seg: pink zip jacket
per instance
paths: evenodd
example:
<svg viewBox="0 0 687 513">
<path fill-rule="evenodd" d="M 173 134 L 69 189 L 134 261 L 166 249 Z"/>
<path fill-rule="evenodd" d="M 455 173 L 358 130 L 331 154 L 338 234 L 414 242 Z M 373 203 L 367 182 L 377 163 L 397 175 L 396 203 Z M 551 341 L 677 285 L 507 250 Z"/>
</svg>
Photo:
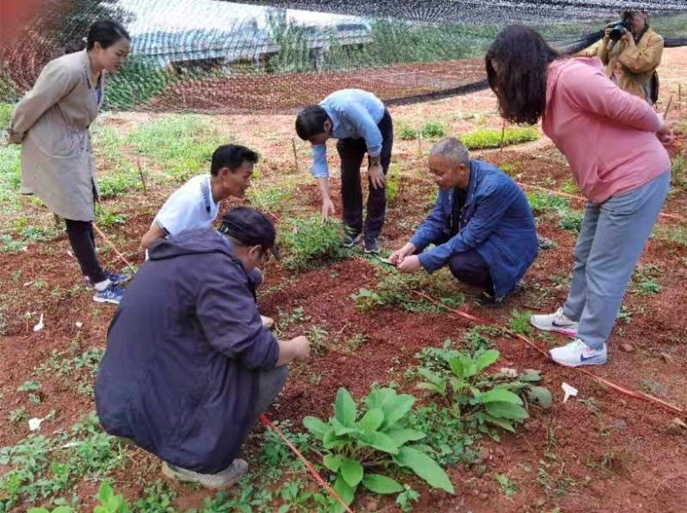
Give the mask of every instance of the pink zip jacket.
<svg viewBox="0 0 687 513">
<path fill-rule="evenodd" d="M 595 204 L 601 204 L 612 196 L 632 191 L 671 169 L 670 157 L 655 133 L 662 127 L 662 119 L 646 102 L 621 90 L 605 75 L 601 61 L 596 58 L 569 58 L 556 60 L 549 65 L 547 83 L 547 104 L 542 124 L 545 133 L 566 157 L 579 188 L 585 197 Z"/>
</svg>

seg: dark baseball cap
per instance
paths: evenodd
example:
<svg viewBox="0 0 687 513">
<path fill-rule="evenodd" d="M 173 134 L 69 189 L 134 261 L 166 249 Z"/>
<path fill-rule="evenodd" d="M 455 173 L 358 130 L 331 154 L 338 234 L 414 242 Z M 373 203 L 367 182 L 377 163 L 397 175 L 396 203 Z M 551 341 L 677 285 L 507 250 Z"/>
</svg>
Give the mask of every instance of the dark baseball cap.
<svg viewBox="0 0 687 513">
<path fill-rule="evenodd" d="M 276 259 L 280 259 L 279 252 L 275 245 L 276 237 L 276 230 L 273 224 L 267 216 L 255 209 L 248 207 L 238 207 L 231 210 L 224 215 L 218 231 L 231 237 L 245 246 L 262 246 L 264 251 L 271 251 Z"/>
</svg>

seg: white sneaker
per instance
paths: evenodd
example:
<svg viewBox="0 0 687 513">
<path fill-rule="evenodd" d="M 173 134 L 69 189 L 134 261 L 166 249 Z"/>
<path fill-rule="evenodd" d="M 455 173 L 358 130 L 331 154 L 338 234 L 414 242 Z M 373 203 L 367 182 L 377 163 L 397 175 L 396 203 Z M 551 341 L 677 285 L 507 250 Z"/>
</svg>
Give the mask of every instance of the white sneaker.
<svg viewBox="0 0 687 513">
<path fill-rule="evenodd" d="M 535 327 L 541 330 L 557 332 L 572 337 L 576 337 L 579 326 L 579 322 L 572 321 L 563 314 L 563 308 L 559 308 L 554 314 L 542 315 L 534 315 L 530 317 L 530 323 Z"/>
<path fill-rule="evenodd" d="M 555 348 L 550 351 L 551 358 L 557 363 L 564 366 L 575 367 L 589 365 L 604 365 L 607 361 L 607 348 L 605 343 L 600 350 L 592 349 L 579 339 L 575 339 L 574 341 L 562 347 Z"/>
<path fill-rule="evenodd" d="M 271 330 L 274 325 L 274 319 L 264 316 L 261 315 L 261 317 L 262 325 L 266 328 Z"/>
</svg>

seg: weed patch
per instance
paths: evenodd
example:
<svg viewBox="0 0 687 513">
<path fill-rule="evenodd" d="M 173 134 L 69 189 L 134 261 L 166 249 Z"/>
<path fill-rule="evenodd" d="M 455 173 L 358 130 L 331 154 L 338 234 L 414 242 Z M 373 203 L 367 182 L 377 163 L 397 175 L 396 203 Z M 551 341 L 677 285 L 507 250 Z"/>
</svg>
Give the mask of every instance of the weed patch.
<svg viewBox="0 0 687 513">
<path fill-rule="evenodd" d="M 460 138 L 468 150 L 493 149 L 501 147 L 501 145 L 506 146 L 524 143 L 538 140 L 540 136 L 538 131 L 533 128 L 526 128 L 514 127 L 506 129 L 503 135 L 503 144 L 502 141 L 502 131 L 494 129 L 482 129 L 471 132 L 464 135 Z"/>
</svg>

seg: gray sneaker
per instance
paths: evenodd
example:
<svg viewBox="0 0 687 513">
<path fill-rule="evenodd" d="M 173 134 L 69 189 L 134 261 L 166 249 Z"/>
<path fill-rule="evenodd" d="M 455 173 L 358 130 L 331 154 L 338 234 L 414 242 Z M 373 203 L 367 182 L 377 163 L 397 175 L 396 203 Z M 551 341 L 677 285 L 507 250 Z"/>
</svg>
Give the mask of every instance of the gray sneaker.
<svg viewBox="0 0 687 513">
<path fill-rule="evenodd" d="M 236 483 L 247 473 L 248 467 L 248 463 L 242 459 L 235 459 L 227 469 L 215 474 L 203 474 L 185 469 L 163 462 L 162 469 L 162 474 L 169 478 L 181 482 L 201 484 L 204 488 L 219 489 L 228 487 Z"/>
<path fill-rule="evenodd" d="M 349 235 L 347 232 L 342 239 L 342 243 L 343 247 L 347 248 L 351 248 L 358 244 L 362 238 L 361 234 L 353 235 Z"/>
<path fill-rule="evenodd" d="M 369 241 L 365 241 L 364 248 L 364 252 L 367 254 L 379 255 L 381 251 L 379 246 L 376 240 L 371 240 Z"/>
</svg>

